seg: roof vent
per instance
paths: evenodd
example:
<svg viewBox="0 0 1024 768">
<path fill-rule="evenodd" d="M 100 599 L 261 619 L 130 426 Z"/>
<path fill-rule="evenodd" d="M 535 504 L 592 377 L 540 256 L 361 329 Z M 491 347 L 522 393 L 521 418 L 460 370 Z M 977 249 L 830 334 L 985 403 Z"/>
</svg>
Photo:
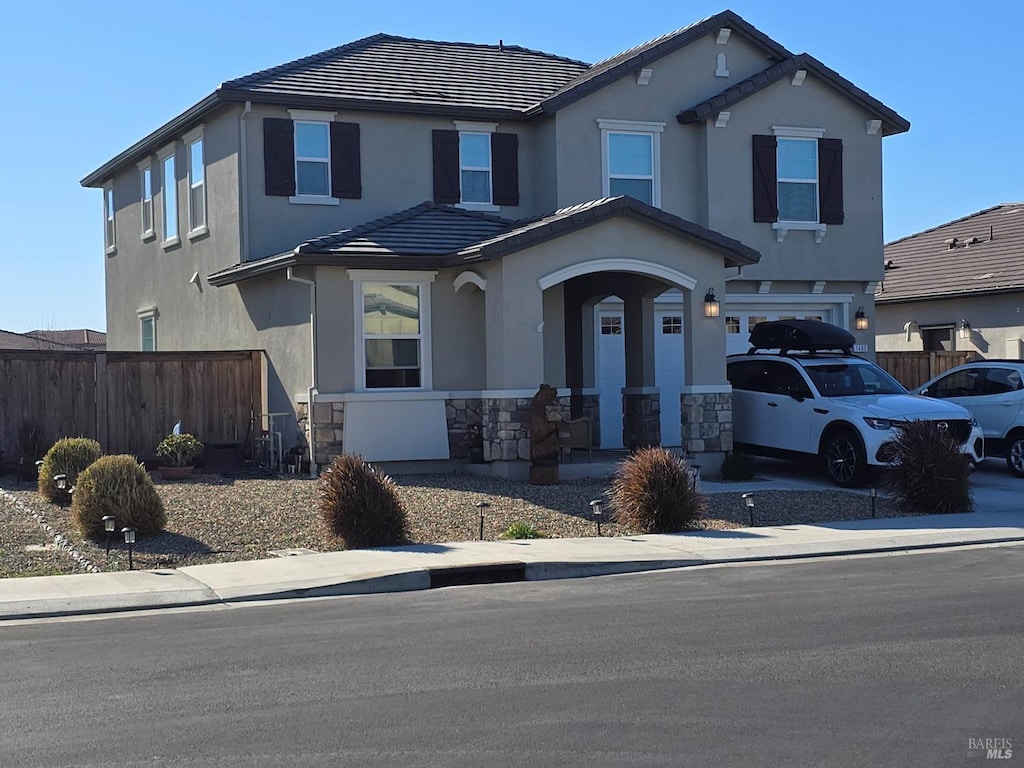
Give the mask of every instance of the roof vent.
<svg viewBox="0 0 1024 768">
<path fill-rule="evenodd" d="M 503 52 L 504 50 L 503 43 L 503 39 L 499 39 L 499 43 L 498 48 L 499 52 Z"/>
<path fill-rule="evenodd" d="M 964 247 L 969 247 L 976 244 L 980 243 L 982 241 L 977 237 L 973 236 L 964 243 Z"/>
<path fill-rule="evenodd" d="M 946 240 L 945 243 L 948 250 L 952 250 L 958 247 L 959 243 L 958 238 L 954 237 Z"/>
<path fill-rule="evenodd" d="M 895 268 L 895 264 L 894 260 L 890 259 L 885 262 L 884 267 L 884 271 L 888 271 Z"/>
</svg>

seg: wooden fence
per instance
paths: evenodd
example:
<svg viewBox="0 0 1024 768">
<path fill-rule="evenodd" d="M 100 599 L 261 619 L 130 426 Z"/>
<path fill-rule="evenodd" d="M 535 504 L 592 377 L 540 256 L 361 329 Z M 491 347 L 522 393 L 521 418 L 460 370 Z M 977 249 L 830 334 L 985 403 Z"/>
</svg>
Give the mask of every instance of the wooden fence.
<svg viewBox="0 0 1024 768">
<path fill-rule="evenodd" d="M 976 360 L 976 353 L 967 351 L 902 351 L 898 352 L 876 352 L 876 363 L 910 390 L 918 388 L 931 378 L 959 365 Z"/>
<path fill-rule="evenodd" d="M 0 448 L 4 465 L 17 463 L 20 453 L 17 430 L 25 424 L 38 426 L 46 448 L 61 436 L 87 436 L 99 441 L 105 453 L 128 453 L 145 459 L 155 456 L 155 447 L 179 420 L 184 431 L 191 432 L 208 445 L 244 443 L 254 414 L 267 412 L 264 357 L 261 351 L 176 352 L 65 352 L 0 350 Z"/>
</svg>

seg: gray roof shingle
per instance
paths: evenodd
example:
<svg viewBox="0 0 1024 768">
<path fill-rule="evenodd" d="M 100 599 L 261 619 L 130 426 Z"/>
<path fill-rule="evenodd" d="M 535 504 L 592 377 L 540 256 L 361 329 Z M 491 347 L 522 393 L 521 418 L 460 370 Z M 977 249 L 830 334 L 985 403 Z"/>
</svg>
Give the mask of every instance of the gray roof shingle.
<svg viewBox="0 0 1024 768">
<path fill-rule="evenodd" d="M 209 275 L 211 285 L 221 286 L 279 271 L 291 266 L 324 265 L 354 268 L 436 268 L 499 258 L 619 215 L 631 216 L 721 253 L 730 267 L 758 262 L 761 254 L 738 241 L 628 197 L 613 197 L 571 206 L 540 217 L 517 221 L 430 202 L 346 230 L 305 241 L 290 252 L 263 259 L 241 263 Z"/>
<path fill-rule="evenodd" d="M 290 104 L 297 99 L 322 99 L 338 104 L 416 108 L 449 112 L 454 109 L 521 113 L 589 68 L 587 63 L 515 46 L 429 41 L 378 34 L 324 52 L 221 84 L 218 90 L 226 94 L 244 94 L 246 98 L 284 97 Z"/>
<path fill-rule="evenodd" d="M 84 347 L 38 338 L 30 335 L 0 330 L 0 350 L 39 351 L 84 352 L 91 350 Z"/>
<path fill-rule="evenodd" d="M 884 249 L 886 264 L 884 279 L 876 293 L 876 302 L 881 303 L 944 298 L 1024 289 L 1024 202 L 1001 204 L 887 244 Z"/>
</svg>

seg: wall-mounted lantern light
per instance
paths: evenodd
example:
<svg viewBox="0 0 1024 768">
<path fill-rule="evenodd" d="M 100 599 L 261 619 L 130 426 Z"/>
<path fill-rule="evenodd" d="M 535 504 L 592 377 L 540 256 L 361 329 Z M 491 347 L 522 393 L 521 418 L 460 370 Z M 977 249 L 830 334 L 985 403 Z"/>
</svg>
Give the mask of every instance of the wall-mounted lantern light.
<svg viewBox="0 0 1024 768">
<path fill-rule="evenodd" d="M 716 318 L 720 316 L 720 302 L 715 295 L 714 288 L 710 288 L 704 298 L 704 311 L 705 317 L 712 318 Z"/>
<path fill-rule="evenodd" d="M 965 319 L 961 319 L 958 329 L 958 338 L 962 340 L 971 340 L 971 326 Z"/>
<path fill-rule="evenodd" d="M 861 331 L 868 330 L 870 323 L 869 319 L 864 310 L 862 305 L 855 314 L 855 326 L 856 330 Z"/>
</svg>

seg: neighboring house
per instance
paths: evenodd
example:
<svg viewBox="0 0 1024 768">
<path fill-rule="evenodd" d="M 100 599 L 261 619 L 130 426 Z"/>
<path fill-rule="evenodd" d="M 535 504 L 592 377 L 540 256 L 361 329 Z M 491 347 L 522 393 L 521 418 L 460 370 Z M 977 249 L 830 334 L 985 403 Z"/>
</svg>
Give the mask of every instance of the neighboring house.
<svg viewBox="0 0 1024 768">
<path fill-rule="evenodd" d="M 51 351 L 74 352 L 89 351 L 80 346 L 53 341 L 41 338 L 28 334 L 24 334 L 0 330 L 0 350 L 39 351 Z"/>
<path fill-rule="evenodd" d="M 876 295 L 876 342 L 878 351 L 970 351 L 986 358 L 1024 359 L 1024 203 L 1004 203 L 885 245 L 885 275 Z"/>
<path fill-rule="evenodd" d="M 30 331 L 25 334 L 36 338 L 80 347 L 94 351 L 104 351 L 106 347 L 106 333 L 88 329 L 65 329 L 63 330 L 36 330 Z"/>
<path fill-rule="evenodd" d="M 111 349 L 266 349 L 271 411 L 296 414 L 298 440 L 309 438 L 317 463 L 345 450 L 376 461 L 465 459 L 479 424 L 484 454 L 495 472 L 520 473 L 529 453 L 527 403 L 542 382 L 557 386 L 566 413 L 591 416 L 599 446 L 678 445 L 712 465 L 732 444 L 731 393 L 725 374 L 725 354 L 746 350 L 748 329 L 761 318 L 816 317 L 848 328 L 861 305 L 870 315 L 875 287 L 882 277 L 881 138 L 910 128 L 906 120 L 807 54 L 793 54 L 729 10 L 592 65 L 515 46 L 423 41 L 380 34 L 220 85 L 213 93 L 85 177 L 83 185 L 103 189 L 108 330 Z"/>
</svg>

